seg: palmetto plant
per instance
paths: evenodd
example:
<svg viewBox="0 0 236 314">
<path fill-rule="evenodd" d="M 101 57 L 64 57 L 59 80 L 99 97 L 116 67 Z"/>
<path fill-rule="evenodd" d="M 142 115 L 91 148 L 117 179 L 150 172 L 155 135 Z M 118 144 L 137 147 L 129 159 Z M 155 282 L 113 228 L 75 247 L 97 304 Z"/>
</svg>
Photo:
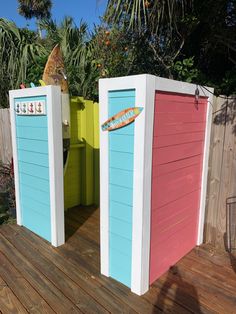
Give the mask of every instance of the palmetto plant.
<svg viewBox="0 0 236 314">
<path fill-rule="evenodd" d="M 135 31 L 143 32 L 144 28 L 149 28 L 149 30 L 152 34 L 156 34 L 160 33 L 161 29 L 167 30 L 171 33 L 178 30 L 179 20 L 184 20 L 189 10 L 192 6 L 192 0 L 123 0 L 108 0 L 105 16 L 106 21 L 114 23 L 119 23 L 128 22 L 128 27 L 137 30 Z"/>
<path fill-rule="evenodd" d="M 0 72 L 1 94 L 1 106 L 7 106 L 8 89 L 19 88 L 20 83 L 25 81 L 27 76 L 27 71 L 29 64 L 36 62 L 37 57 L 47 54 L 47 51 L 39 41 L 36 33 L 25 29 L 21 29 L 17 28 L 13 22 L 0 18 Z"/>
<path fill-rule="evenodd" d="M 46 30 L 45 45 L 51 50 L 56 44 L 60 45 L 64 58 L 69 84 L 70 93 L 73 95 L 82 95 L 89 98 L 94 98 L 94 92 L 95 80 L 97 76 L 96 69 L 92 62 L 94 45 L 91 41 L 91 37 L 88 31 L 88 28 L 86 23 L 81 22 L 79 26 L 76 25 L 71 17 L 65 17 L 63 21 L 58 25 L 55 21 L 51 20 L 45 19 L 40 22 L 40 27 Z"/>
<path fill-rule="evenodd" d="M 38 79 L 42 77 L 44 65 L 46 64 L 46 60 L 52 49 L 56 44 L 60 44 L 65 61 L 71 95 L 81 95 L 89 98 L 93 98 L 97 96 L 96 80 L 98 77 L 98 72 L 92 61 L 94 57 L 93 50 L 94 44 L 89 40 L 91 39 L 87 29 L 87 24 L 81 23 L 78 27 L 71 18 L 65 18 L 59 26 L 51 20 L 44 20 L 40 21 L 40 27 L 46 29 L 46 35 L 42 40 L 36 32 L 25 29 L 18 29 L 15 24 L 5 19 L 0 19 L 0 87 L 1 107 L 8 107 L 8 93 L 9 89 L 19 88 L 20 83 L 33 81 L 37 84 Z"/>
</svg>

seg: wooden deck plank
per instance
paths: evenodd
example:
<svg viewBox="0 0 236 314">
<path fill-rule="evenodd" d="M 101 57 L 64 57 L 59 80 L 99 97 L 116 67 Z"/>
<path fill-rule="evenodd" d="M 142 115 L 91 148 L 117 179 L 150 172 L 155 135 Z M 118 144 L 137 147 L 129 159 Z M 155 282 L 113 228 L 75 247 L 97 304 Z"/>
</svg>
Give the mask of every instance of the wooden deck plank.
<svg viewBox="0 0 236 314">
<path fill-rule="evenodd" d="M 174 309 L 178 311 L 184 311 L 183 309 L 179 310 L 177 308 L 177 302 L 181 303 L 179 305 L 181 309 L 182 304 L 185 308 L 195 312 L 201 311 L 203 313 L 214 313 L 214 311 L 211 306 L 210 307 L 208 300 L 208 306 L 204 305 L 204 301 L 200 306 L 199 304 L 198 297 L 197 293 L 195 296 L 191 297 L 190 295 L 189 288 L 192 285 L 187 285 L 187 293 L 185 293 L 181 292 L 183 296 L 179 295 L 176 301 L 176 291 L 175 287 L 177 284 L 175 281 L 175 285 L 174 288 L 170 289 L 171 294 L 170 292 L 166 297 L 168 299 L 172 299 L 172 302 L 176 303 L 175 304 Z M 158 282 L 158 286 L 155 287 L 160 289 L 161 291 L 166 280 L 160 280 L 156 282 Z M 216 310 L 220 312 L 219 313 L 223 311 L 222 307 L 219 306 Z M 72 258 L 74 258 L 78 261 L 81 257 L 82 256 L 75 256 Z M 153 299 L 153 303 L 157 306 L 160 306 L 160 302 L 155 303 Z M 74 241 L 76 241 L 72 244 L 75 245 L 79 238 L 75 238 Z M 216 302 L 212 302 L 212 306 L 216 308 L 215 303 Z M 157 295 L 156 299 L 160 301 L 160 296 Z M 182 282 L 178 282 L 179 286 L 182 286 L 183 284 Z M 94 273 L 96 271 L 96 267 L 95 265 L 95 269 L 93 269 Z M 92 264 L 96 265 L 96 263 L 96 262 Z M 195 289 L 190 289 L 190 291 L 193 290 Z M 167 279 L 167 283 L 168 281 L 170 279 Z M 90 267 L 92 266 L 90 263 Z M 70 220 L 69 223 L 71 223 Z M 206 286 L 207 288 L 207 283 Z M 179 288 L 178 291 L 180 290 Z"/>
<path fill-rule="evenodd" d="M 43 298 L 50 306 L 52 308 L 58 313 L 66 313 L 68 310 L 71 313 L 82 313 L 69 299 L 64 296 L 62 292 L 58 289 L 26 259 L 10 242 L 6 240 L 2 233 L 4 228 L 0 228 L 0 250 L 9 260 L 14 261 L 14 264 L 17 268 L 20 273 L 23 273 L 25 279 L 30 282 L 30 283 L 34 288 Z M 23 251 L 27 250 L 26 246 Z"/>
<path fill-rule="evenodd" d="M 108 291 L 104 289 L 101 283 L 96 280 L 96 277 L 92 277 L 83 271 L 79 264 L 73 263 L 67 259 L 65 264 L 65 257 L 61 254 L 59 249 L 56 249 L 49 245 L 46 241 L 42 240 L 36 235 L 32 233 L 26 229 L 18 226 L 8 226 L 11 230 L 15 237 L 18 237 L 20 241 L 27 243 L 27 247 L 29 245 L 36 247 L 40 250 L 40 253 L 53 263 L 70 278 L 74 281 L 85 291 L 89 292 L 90 296 L 96 300 L 105 308 L 112 313 L 134 313 L 129 306 L 125 307 L 123 303 Z"/>
<path fill-rule="evenodd" d="M 40 295 L 29 283 L 22 275 L 12 264 L 2 252 L 0 248 L 0 274 L 3 279 L 19 300 L 24 308 L 31 313 L 49 313 L 47 314 L 56 313 L 50 307 L 47 303 Z M 0 307 L 2 307 L 2 302 Z"/>
<path fill-rule="evenodd" d="M 99 264 L 94 260 L 92 255 L 90 260 L 89 260 L 79 252 L 75 250 L 71 250 L 69 246 L 66 247 L 61 247 L 60 250 L 66 258 L 74 262 L 79 264 L 83 267 L 84 271 L 93 276 L 101 283 L 106 290 L 111 292 L 114 296 L 121 300 L 122 303 L 127 307 L 131 307 L 135 312 L 149 314 L 154 313 L 161 313 L 163 312 L 145 300 L 134 294 L 130 292 L 130 289 L 119 283 L 110 278 L 105 277 L 100 275 L 100 271 Z"/>
<path fill-rule="evenodd" d="M 82 223 L 85 218 L 81 217 L 76 218 L 76 214 L 72 216 L 68 216 L 66 219 L 66 233 L 69 232 L 69 233 L 73 231 L 76 232 L 79 228 L 80 235 L 83 236 L 94 243 L 94 244 L 98 249 L 99 245 L 100 235 L 98 227 L 93 227 L 95 226 L 99 226 L 99 221 L 97 217 L 93 216 L 88 218 L 88 222 L 87 220 L 86 223 Z M 68 240 L 73 240 L 74 238 L 73 236 L 73 238 Z"/>
<path fill-rule="evenodd" d="M 236 308 L 236 298 L 232 291 L 235 291 L 235 282 L 236 276 L 231 269 L 231 276 L 222 276 L 223 270 L 218 272 L 217 273 L 216 269 L 212 270 L 212 266 L 208 267 L 205 263 L 201 263 L 201 260 L 196 261 L 187 256 L 178 263 L 178 264 L 181 271 L 185 280 L 189 282 L 194 280 L 195 285 L 198 287 L 198 296 L 199 302 L 207 307 L 212 310 L 217 310 L 220 314 L 224 309 L 228 313 L 232 308 Z M 235 279 L 231 280 L 233 276 Z"/>
<path fill-rule="evenodd" d="M 41 273 L 60 290 L 65 297 L 66 297 L 74 304 L 84 313 L 91 313 L 91 311 L 97 313 L 107 313 L 109 312 L 105 309 L 90 296 L 86 293 L 72 280 L 63 272 L 46 258 L 44 256 L 37 248 L 30 245 L 27 246 L 27 250 L 24 249 L 25 245 L 23 241 L 15 234 L 8 228 L 2 228 L 1 232 L 7 240 L 11 242 L 20 253 L 21 251 L 23 256 Z M 65 262 L 64 266 L 65 268 L 70 267 Z"/>
<path fill-rule="evenodd" d="M 205 313 L 203 314 L 212 313 L 223 313 L 224 307 L 220 304 L 215 304 L 217 301 L 217 297 L 213 294 L 209 293 L 204 289 L 202 287 L 201 279 L 193 278 L 191 273 L 185 276 L 184 277 L 183 271 L 179 269 L 178 272 L 182 275 L 174 275 L 169 272 L 163 276 L 157 281 L 153 285 L 163 290 L 163 292 L 166 292 L 168 296 L 174 299 L 176 303 L 180 304 L 184 306 L 195 313 Z M 206 286 L 209 285 L 205 282 Z M 212 293 L 215 291 L 212 289 Z M 209 291 L 211 288 L 209 286 Z"/>
<path fill-rule="evenodd" d="M 2 295 L 9 300 L 9 294 L 13 301 L 5 301 L 12 309 L 9 313 L 13 312 L 19 306 L 28 313 L 71 313 L 75 312 L 92 313 L 135 313 L 146 314 L 163 313 L 186 314 L 190 313 L 207 314 L 215 313 L 219 314 L 236 313 L 236 300 L 234 293 L 236 286 L 236 259 L 223 252 L 212 252 L 210 247 L 204 246 L 193 250 L 174 267 L 153 284 L 145 295 L 141 297 L 131 293 L 130 289 L 110 278 L 100 275 L 99 236 L 99 211 L 92 208 L 75 208 L 66 212 L 66 222 L 67 240 L 66 244 L 58 248 L 54 248 L 46 241 L 22 227 L 14 225 L 0 226 L 0 313 L 6 311 L 1 300 Z M 80 305 L 76 302 L 80 300 Z"/>
<path fill-rule="evenodd" d="M 217 287 L 222 290 L 231 294 L 232 290 L 232 289 L 236 290 L 236 274 L 229 269 L 227 269 L 217 265 L 213 265 L 210 261 L 201 259 L 196 260 L 196 259 L 189 255 L 184 258 L 184 259 L 180 261 L 179 265 L 181 265 L 190 271 L 195 274 L 198 274 L 204 278 L 202 278 L 205 282 L 206 280 L 210 283 L 216 287 Z M 204 268 L 204 273 L 203 271 Z"/>
<path fill-rule="evenodd" d="M 7 286 L 6 282 L 0 277 L 0 309 L 2 313 L 7 313 L 18 314 L 16 313 L 26 314 L 27 312 L 25 308 L 24 308 L 22 304 L 14 294 L 11 289 Z"/>
<path fill-rule="evenodd" d="M 92 274 L 97 280 L 103 284 L 107 291 L 111 291 L 113 295 L 121 300 L 121 302 L 130 307 L 135 311 L 139 313 L 163 313 L 157 307 L 152 305 L 146 300 L 130 292 L 128 288 L 110 278 L 107 278 L 103 276 L 100 276 L 99 255 L 98 248 L 99 248 L 98 243 L 95 242 L 97 238 L 93 236 L 93 225 L 91 222 L 93 219 L 93 223 L 97 224 L 99 220 L 99 211 L 95 211 L 93 215 L 90 215 L 86 223 L 83 223 L 83 215 L 77 218 L 72 208 L 74 218 L 72 219 L 70 215 L 67 218 L 67 224 L 71 227 L 76 229 L 77 223 L 81 224 L 84 228 L 80 228 L 76 237 L 73 237 L 73 241 L 72 238 L 70 244 L 71 245 L 73 242 L 73 247 L 81 247 L 83 244 L 85 249 L 86 249 L 88 245 L 92 246 L 96 253 L 86 257 L 77 250 L 71 250 L 71 249 L 70 245 L 63 247 L 60 248 L 61 252 L 68 258 L 76 263 L 78 263 L 84 267 L 84 270 Z M 88 228 L 89 223 L 91 223 L 90 227 Z M 96 241 L 100 241 L 98 237 Z M 85 244 L 87 240 L 87 246 Z"/>
<path fill-rule="evenodd" d="M 176 313 L 187 314 L 192 313 L 192 311 L 187 309 L 175 301 L 175 294 L 171 293 L 173 289 L 173 288 L 169 291 L 163 291 L 163 289 L 155 286 L 151 286 L 149 291 L 143 296 L 147 301 L 157 307 L 162 312 L 173 313 L 173 311 Z"/>
</svg>

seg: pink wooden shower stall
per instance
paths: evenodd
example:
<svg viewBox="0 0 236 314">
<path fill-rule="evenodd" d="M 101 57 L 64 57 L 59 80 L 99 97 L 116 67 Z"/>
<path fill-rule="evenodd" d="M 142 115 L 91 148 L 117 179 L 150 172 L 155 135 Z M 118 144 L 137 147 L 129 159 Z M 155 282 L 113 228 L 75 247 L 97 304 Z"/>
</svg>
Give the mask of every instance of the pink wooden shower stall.
<svg viewBox="0 0 236 314">
<path fill-rule="evenodd" d="M 197 109 L 195 103 L 195 96 L 177 93 L 165 92 L 155 92 L 155 98 L 153 144 L 152 153 L 152 182 L 151 205 L 150 278 L 151 283 L 166 271 L 195 246 L 197 242 L 201 191 L 202 173 L 206 124 L 206 115 L 208 98 L 202 97 L 198 100 Z"/>
<path fill-rule="evenodd" d="M 193 248 L 202 243 L 204 222 L 211 117 L 211 105 L 213 89 L 203 87 L 191 84 L 148 75 L 133 76 L 100 80 L 99 92 L 100 114 L 100 124 L 104 125 L 107 120 L 114 121 L 123 112 L 131 111 L 134 107 L 138 107 L 140 113 L 131 124 L 124 125 L 124 116 L 121 127 L 114 130 L 108 131 L 101 128 L 100 135 L 100 183 L 101 191 L 100 195 L 101 203 L 101 271 L 104 275 L 112 277 L 130 287 L 132 291 L 140 295 L 146 292 L 150 285 Z"/>
</svg>

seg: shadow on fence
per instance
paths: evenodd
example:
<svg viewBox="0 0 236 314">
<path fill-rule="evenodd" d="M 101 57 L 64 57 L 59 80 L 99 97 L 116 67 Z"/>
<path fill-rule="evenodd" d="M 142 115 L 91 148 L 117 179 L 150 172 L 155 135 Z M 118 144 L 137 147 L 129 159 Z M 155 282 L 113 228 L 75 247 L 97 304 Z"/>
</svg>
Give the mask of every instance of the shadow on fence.
<svg viewBox="0 0 236 314">
<path fill-rule="evenodd" d="M 205 242 L 210 243 L 217 248 L 225 249 L 226 217 L 226 210 L 225 205 L 228 198 L 233 195 L 236 195 L 236 141 L 236 99 L 232 96 L 228 98 L 214 98 L 213 105 L 213 120 L 211 132 L 211 137 L 209 163 L 208 182 L 206 206 L 205 233 Z"/>
</svg>

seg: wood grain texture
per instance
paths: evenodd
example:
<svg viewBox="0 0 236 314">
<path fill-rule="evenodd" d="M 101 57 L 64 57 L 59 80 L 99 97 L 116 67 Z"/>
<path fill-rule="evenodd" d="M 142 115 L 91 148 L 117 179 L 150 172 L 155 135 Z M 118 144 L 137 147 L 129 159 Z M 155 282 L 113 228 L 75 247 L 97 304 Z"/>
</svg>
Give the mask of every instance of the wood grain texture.
<svg viewBox="0 0 236 314">
<path fill-rule="evenodd" d="M 65 69 L 64 62 L 61 50 L 59 45 L 57 44 L 53 49 L 51 53 L 48 58 L 46 65 L 44 69 L 43 78 L 42 78 L 46 85 L 57 85 L 61 86 L 61 90 L 63 94 L 64 93 L 68 94 L 68 83 L 64 76 L 65 76 Z"/>
<path fill-rule="evenodd" d="M 236 196 L 235 171 L 236 173 L 236 129 L 235 125 L 236 105 L 236 100 L 230 99 L 214 98 L 213 107 L 213 119 L 211 135 L 211 140 L 208 177 L 207 195 L 206 212 L 204 238 L 204 241 L 213 245 L 218 248 L 225 248 L 226 226 L 226 201 L 228 197 Z"/>
<path fill-rule="evenodd" d="M 10 113 L 9 109 L 0 109 L 0 161 L 1 161 L 5 164 L 9 163 L 11 161 L 12 157 L 12 149 L 11 130 L 10 117 Z"/>
<path fill-rule="evenodd" d="M 26 314 L 27 312 L 26 310 L 17 298 L 12 291 L 7 285 L 5 281 L 0 277 L 0 308 L 2 313 L 10 313 L 15 314 L 19 313 Z"/>
<path fill-rule="evenodd" d="M 172 313 L 181 314 L 196 313 L 211 314 L 215 313 L 222 314 L 235 312 L 236 298 L 234 292 L 236 288 L 236 275 L 232 267 L 233 259 L 224 252 L 219 252 L 206 245 L 192 251 L 177 263 L 177 265 L 154 282 L 150 289 L 144 296 L 140 297 L 130 292 L 128 288 L 112 279 L 100 275 L 99 254 L 99 210 L 91 207 L 78 207 L 66 211 L 66 229 L 67 239 L 66 244 L 58 248 L 54 248 L 47 242 L 23 227 L 12 225 L 5 225 L 0 227 L 0 312 L 5 313 L 72 313 L 71 304 L 77 309 L 84 313 L 112 313 L 136 314 Z M 58 295 L 62 298 L 55 303 Z M 41 288 L 42 277 L 45 283 Z"/>
</svg>

